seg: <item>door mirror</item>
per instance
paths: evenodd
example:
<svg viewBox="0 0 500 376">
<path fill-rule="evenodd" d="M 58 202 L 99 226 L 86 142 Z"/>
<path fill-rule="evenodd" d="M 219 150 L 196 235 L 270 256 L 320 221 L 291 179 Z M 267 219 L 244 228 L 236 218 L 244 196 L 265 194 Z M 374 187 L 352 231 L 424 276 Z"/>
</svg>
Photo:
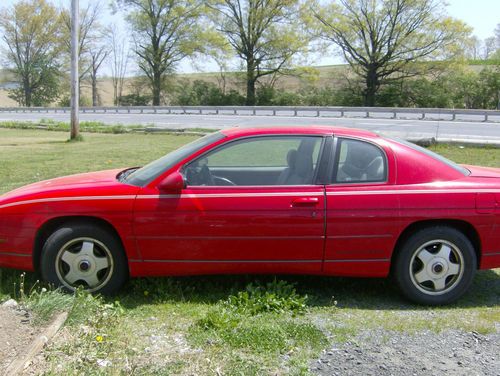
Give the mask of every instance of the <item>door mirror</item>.
<svg viewBox="0 0 500 376">
<path fill-rule="evenodd" d="M 161 181 L 157 187 L 160 191 L 167 192 L 175 192 L 177 193 L 181 191 L 186 186 L 184 177 L 183 176 L 180 172 L 176 171 L 167 176 L 166 178 Z"/>
</svg>

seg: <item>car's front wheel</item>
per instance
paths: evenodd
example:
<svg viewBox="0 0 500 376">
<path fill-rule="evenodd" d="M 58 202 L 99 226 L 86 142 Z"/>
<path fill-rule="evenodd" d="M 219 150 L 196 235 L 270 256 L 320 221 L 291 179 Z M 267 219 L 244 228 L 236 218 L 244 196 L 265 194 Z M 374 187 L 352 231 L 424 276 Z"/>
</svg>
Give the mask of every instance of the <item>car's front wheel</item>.
<svg viewBox="0 0 500 376">
<path fill-rule="evenodd" d="M 403 294 L 411 300 L 418 303 L 432 305 L 447 304 L 456 300 L 464 294 L 471 284 L 477 267 L 477 262 L 474 248 L 471 242 L 462 232 L 450 227 L 438 226 L 420 230 L 408 238 L 404 243 L 396 256 L 394 267 L 395 278 Z"/>
<path fill-rule="evenodd" d="M 99 227 L 86 224 L 70 224 L 59 228 L 50 235 L 43 246 L 41 261 L 41 272 L 45 281 L 69 291 L 74 291 L 80 286 L 86 291 L 106 294 L 111 294 L 117 291 L 124 283 L 128 274 L 128 270 L 122 246 L 119 240 L 112 234 Z"/>
</svg>

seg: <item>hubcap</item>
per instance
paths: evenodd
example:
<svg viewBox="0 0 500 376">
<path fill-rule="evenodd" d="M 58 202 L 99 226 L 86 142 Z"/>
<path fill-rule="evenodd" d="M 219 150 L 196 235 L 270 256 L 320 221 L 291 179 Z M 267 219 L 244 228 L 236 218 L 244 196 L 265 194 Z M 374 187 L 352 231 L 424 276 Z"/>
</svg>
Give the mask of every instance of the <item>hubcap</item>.
<svg viewBox="0 0 500 376">
<path fill-rule="evenodd" d="M 90 262 L 86 260 L 80 263 L 79 267 L 81 271 L 85 271 L 89 270 L 89 269 L 91 266 Z"/>
<path fill-rule="evenodd" d="M 92 292 L 97 290 L 108 282 L 113 272 L 113 259 L 110 251 L 104 244 L 95 239 L 89 238 L 79 238 L 71 240 L 60 249 L 56 258 L 56 272 L 59 279 L 68 289 L 73 290 L 82 285 L 84 289 Z"/>
<path fill-rule="evenodd" d="M 409 268 L 412 283 L 421 291 L 429 295 L 441 295 L 453 289 L 460 281 L 463 275 L 464 267 L 463 255 L 461 251 L 457 246 L 450 242 L 445 240 L 433 240 L 419 247 L 412 257 Z"/>
</svg>

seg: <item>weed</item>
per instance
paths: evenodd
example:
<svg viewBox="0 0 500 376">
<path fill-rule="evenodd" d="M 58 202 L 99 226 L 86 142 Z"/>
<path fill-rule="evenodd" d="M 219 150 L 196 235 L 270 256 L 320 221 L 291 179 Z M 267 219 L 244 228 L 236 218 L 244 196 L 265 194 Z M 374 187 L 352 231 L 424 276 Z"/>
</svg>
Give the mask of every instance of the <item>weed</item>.
<svg viewBox="0 0 500 376">
<path fill-rule="evenodd" d="M 241 291 L 236 294 L 229 297 L 223 304 L 230 309 L 243 314 L 256 315 L 261 313 L 270 312 L 278 313 L 291 312 L 295 314 L 305 313 L 306 309 L 307 296 L 301 296 L 297 294 L 293 284 L 280 280 L 274 280 L 264 285 L 251 283 L 247 286 L 245 291 Z"/>
</svg>

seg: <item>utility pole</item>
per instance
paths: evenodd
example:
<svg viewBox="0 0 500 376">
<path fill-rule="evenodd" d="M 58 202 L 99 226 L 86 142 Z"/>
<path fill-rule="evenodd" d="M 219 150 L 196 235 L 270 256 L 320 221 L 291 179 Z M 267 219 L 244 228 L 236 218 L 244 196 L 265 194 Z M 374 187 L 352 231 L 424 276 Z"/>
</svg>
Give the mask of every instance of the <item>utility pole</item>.
<svg viewBox="0 0 500 376">
<path fill-rule="evenodd" d="M 79 70 L 78 66 L 79 32 L 79 0 L 72 0 L 71 3 L 71 125 L 70 140 L 76 140 L 79 136 Z"/>
</svg>

